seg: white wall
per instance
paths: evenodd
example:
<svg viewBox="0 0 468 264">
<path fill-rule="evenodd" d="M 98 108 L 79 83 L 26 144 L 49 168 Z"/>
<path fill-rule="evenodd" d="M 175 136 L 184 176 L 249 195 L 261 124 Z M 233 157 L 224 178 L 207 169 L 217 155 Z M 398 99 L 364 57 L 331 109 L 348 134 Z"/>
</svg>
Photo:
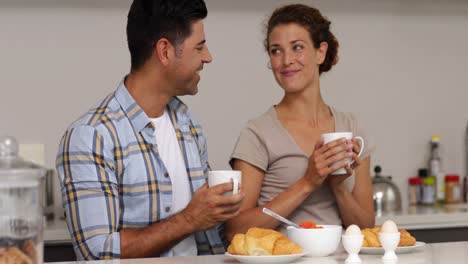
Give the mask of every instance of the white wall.
<svg viewBox="0 0 468 264">
<path fill-rule="evenodd" d="M 415 175 L 418 168 L 426 164 L 429 136 L 438 132 L 442 137 L 444 167 L 447 172 L 462 174 L 464 170 L 463 136 L 468 117 L 468 2 L 460 0 L 438 1 L 421 0 L 357 1 L 322 0 L 301 2 L 313 4 L 332 20 L 332 27 L 340 42 L 340 62 L 333 70 L 322 77 L 322 90 L 327 102 L 341 109 L 359 114 L 377 141 L 378 147 L 373 156 L 372 165 L 381 164 L 385 174 L 391 174 L 405 193 L 407 177 Z M 46 143 L 46 165 L 53 168 L 58 143 L 63 132 L 70 123 L 105 95 L 112 91 L 129 68 L 129 58 L 125 37 L 126 14 L 131 1 L 125 0 L 110 1 L 4 0 L 0 2 L 0 73 L 2 86 L 0 96 L 0 134 L 7 133 L 16 136 L 23 143 Z M 213 63 L 205 67 L 198 96 L 185 99 L 204 126 L 207 134 L 212 167 L 218 169 L 228 168 L 227 161 L 239 132 L 246 121 L 262 113 L 281 98 L 281 91 L 266 68 L 267 58 L 262 48 L 263 34 L 262 22 L 275 6 L 292 1 L 247 1 L 207 0 L 209 16 L 205 23 L 208 45 L 214 57 Z"/>
</svg>

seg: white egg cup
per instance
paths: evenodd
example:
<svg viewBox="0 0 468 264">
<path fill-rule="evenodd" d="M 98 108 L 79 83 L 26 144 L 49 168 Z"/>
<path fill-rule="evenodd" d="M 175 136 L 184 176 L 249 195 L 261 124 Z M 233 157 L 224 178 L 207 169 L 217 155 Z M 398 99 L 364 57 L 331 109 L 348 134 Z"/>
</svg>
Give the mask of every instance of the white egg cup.
<svg viewBox="0 0 468 264">
<path fill-rule="evenodd" d="M 363 243 L 364 237 L 363 235 L 342 235 L 342 241 L 344 248 L 348 254 L 348 256 L 345 261 L 345 263 L 360 263 L 362 262 L 358 254 L 360 251 Z"/>
<path fill-rule="evenodd" d="M 385 255 L 381 258 L 385 261 L 393 261 L 398 259 L 397 255 L 395 254 L 395 250 L 397 247 L 399 243 L 400 239 L 400 234 L 399 232 L 393 233 L 383 233 L 381 232 L 378 234 L 380 242 L 385 251 Z"/>
</svg>

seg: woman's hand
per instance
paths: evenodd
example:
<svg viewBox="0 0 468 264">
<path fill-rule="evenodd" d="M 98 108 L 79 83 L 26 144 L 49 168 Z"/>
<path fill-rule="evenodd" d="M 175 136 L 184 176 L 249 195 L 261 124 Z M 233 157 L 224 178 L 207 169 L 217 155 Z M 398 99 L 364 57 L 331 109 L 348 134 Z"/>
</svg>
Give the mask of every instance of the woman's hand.
<svg viewBox="0 0 468 264">
<path fill-rule="evenodd" d="M 352 144 L 352 149 L 348 150 L 348 153 L 351 153 L 352 157 L 352 161 L 353 159 L 354 161 L 350 166 L 346 161 L 346 166 L 344 167 L 346 171 L 346 174 L 336 175 L 330 175 L 327 179 L 327 181 L 330 187 L 333 191 L 335 191 L 340 188 L 344 187 L 343 183 L 347 178 L 353 174 L 353 170 L 357 168 L 361 164 L 361 160 L 358 155 L 360 151 L 361 147 L 357 142 L 358 141 L 354 138 L 350 140 L 347 140 L 347 143 Z"/>
<path fill-rule="evenodd" d="M 343 159 L 349 158 L 353 158 L 353 156 L 358 156 L 351 150 L 354 148 L 352 141 L 343 138 L 332 141 L 326 144 L 324 144 L 322 139 L 316 143 L 314 151 L 310 157 L 308 167 L 304 177 L 313 189 L 319 188 L 327 178 L 329 174 L 348 165 Z"/>
</svg>

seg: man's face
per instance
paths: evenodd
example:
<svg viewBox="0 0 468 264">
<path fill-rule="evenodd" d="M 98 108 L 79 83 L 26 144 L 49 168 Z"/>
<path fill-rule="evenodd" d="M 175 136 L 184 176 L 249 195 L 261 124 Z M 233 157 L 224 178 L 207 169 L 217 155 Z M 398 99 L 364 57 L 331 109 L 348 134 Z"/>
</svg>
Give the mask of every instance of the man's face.
<svg viewBox="0 0 468 264">
<path fill-rule="evenodd" d="M 198 83 L 200 80 L 199 72 L 202 70 L 205 63 L 210 63 L 212 59 L 211 55 L 205 43 L 205 37 L 203 21 L 201 20 L 192 23 L 192 33 L 183 43 L 176 47 L 176 56 L 173 64 L 171 68 L 171 71 L 175 86 L 175 95 L 179 96 L 182 95 L 195 95 L 198 91 Z"/>
</svg>

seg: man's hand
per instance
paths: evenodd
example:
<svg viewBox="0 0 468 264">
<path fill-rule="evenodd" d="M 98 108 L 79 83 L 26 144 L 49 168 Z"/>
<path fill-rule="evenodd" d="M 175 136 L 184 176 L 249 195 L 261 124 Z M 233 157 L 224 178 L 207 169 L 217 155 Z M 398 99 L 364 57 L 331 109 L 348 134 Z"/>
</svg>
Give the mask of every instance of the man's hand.
<svg viewBox="0 0 468 264">
<path fill-rule="evenodd" d="M 187 206 L 181 213 L 189 224 L 193 226 L 194 232 L 208 229 L 216 225 L 221 222 L 224 222 L 239 214 L 240 210 L 240 206 L 245 194 L 241 192 L 237 194 L 223 196 L 223 194 L 229 191 L 232 191 L 233 187 L 232 183 L 227 183 L 221 184 L 208 188 L 208 184 L 206 183 L 195 192 L 190 202 Z"/>
</svg>

